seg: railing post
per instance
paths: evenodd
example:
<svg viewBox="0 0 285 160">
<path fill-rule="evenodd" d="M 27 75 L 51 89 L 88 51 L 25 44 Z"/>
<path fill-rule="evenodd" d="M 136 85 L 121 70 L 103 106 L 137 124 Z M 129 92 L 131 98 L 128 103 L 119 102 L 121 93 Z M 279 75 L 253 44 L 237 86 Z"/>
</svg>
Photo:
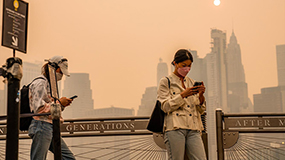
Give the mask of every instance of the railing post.
<svg viewBox="0 0 285 160">
<path fill-rule="evenodd" d="M 6 160 L 16 160 L 18 159 L 19 139 L 19 102 L 19 93 L 20 83 L 22 76 L 22 61 L 21 59 L 16 57 L 11 57 L 13 58 L 8 58 L 6 62 L 7 71 L 7 75 L 6 75 L 8 82 L 8 91 L 7 96 L 8 94 L 7 113 L 7 125 L 6 144 Z"/>
<path fill-rule="evenodd" d="M 224 155 L 223 138 L 223 121 L 222 123 L 223 117 L 222 119 L 223 114 L 222 109 L 218 108 L 217 110 L 216 108 L 216 127 L 217 149 L 217 156 L 218 160 L 224 160 Z"/>
</svg>

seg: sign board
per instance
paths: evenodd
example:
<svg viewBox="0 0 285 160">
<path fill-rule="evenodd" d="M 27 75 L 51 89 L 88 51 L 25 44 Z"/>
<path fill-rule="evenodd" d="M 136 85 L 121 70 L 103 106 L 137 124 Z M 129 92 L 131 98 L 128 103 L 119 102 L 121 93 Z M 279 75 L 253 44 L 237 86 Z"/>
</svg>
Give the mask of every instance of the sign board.
<svg viewBox="0 0 285 160">
<path fill-rule="evenodd" d="M 270 118 L 261 117 L 257 118 L 224 118 L 225 126 L 226 129 L 231 128 L 250 128 L 254 127 L 258 128 L 271 127 L 276 127 L 281 128 L 285 127 L 285 118 Z"/>
<path fill-rule="evenodd" d="M 140 131 L 144 131 L 148 130 L 146 129 L 148 122 L 148 120 L 143 120 L 138 121 L 115 121 L 97 122 L 77 123 L 65 123 L 61 124 L 61 132 L 73 132 L 71 133 L 80 132 L 94 132 L 98 131 L 101 133 L 103 133 L 107 131 L 114 131 L 112 132 L 121 131 L 129 131 L 133 132 Z M 6 135 L 7 131 L 7 130 L 6 126 L 0 126 L 0 135 Z M 27 134 L 27 132 L 20 132 L 20 134 Z"/>
<path fill-rule="evenodd" d="M 140 130 L 146 130 L 146 127 L 148 123 L 148 121 L 115 121 L 113 122 L 98 122 L 80 123 L 66 123 L 61 125 L 61 132 L 75 132 L 94 131 L 98 131 L 102 132 L 107 131 L 112 131 L 127 130 L 131 131 Z"/>
<path fill-rule="evenodd" d="M 58 99 L 59 98 L 58 91 L 57 83 L 56 78 L 56 71 L 55 67 L 54 67 L 49 64 L 48 67 L 49 75 L 50 85 L 51 93 L 51 97 L 54 98 Z"/>
<path fill-rule="evenodd" d="M 28 3 L 25 2 L 21 0 L 3 0 L 3 11 L 2 32 L 2 46 L 3 46 L 20 51 L 24 53 L 26 53 L 27 45 L 27 32 L 28 12 Z"/>
</svg>

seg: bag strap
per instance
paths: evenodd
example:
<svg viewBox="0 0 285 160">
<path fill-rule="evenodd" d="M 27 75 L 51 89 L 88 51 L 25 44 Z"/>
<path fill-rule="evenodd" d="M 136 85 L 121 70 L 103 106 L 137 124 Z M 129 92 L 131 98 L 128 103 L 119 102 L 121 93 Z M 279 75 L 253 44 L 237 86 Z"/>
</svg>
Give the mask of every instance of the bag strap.
<svg viewBox="0 0 285 160">
<path fill-rule="evenodd" d="M 39 79 L 43 79 L 46 80 L 42 77 L 38 77 L 34 79 L 33 78 L 32 82 L 31 82 L 27 85 L 30 86 L 35 80 Z"/>
<path fill-rule="evenodd" d="M 170 90 L 170 79 L 167 77 L 166 77 L 168 81 L 168 87 Z"/>
</svg>

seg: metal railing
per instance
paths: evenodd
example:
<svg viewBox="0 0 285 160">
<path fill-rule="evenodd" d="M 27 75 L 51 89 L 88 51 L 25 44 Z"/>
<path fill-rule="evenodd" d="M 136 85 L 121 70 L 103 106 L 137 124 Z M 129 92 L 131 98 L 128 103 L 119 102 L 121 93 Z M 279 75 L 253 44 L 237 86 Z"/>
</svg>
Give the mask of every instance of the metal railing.
<svg viewBox="0 0 285 160">
<path fill-rule="evenodd" d="M 166 152 L 162 135 L 154 134 L 146 129 L 150 117 L 142 117 L 136 116 L 138 117 L 92 118 L 70 119 L 65 120 L 63 124 L 62 123 L 60 128 L 61 132 L 61 135 L 65 140 L 75 155 L 76 158 L 81 159 L 158 159 L 167 159 Z M 26 132 L 20 132 L 19 138 L 20 140 L 19 155 L 19 159 L 29 159 L 29 154 L 31 141 Z M 0 159 L 5 156 L 4 151 L 6 136 L 6 123 L 2 122 L 0 125 Z M 202 135 L 202 138 L 205 146 L 206 154 L 208 150 L 206 127 L 206 115 L 202 115 L 202 119 L 205 130 Z"/>
<path fill-rule="evenodd" d="M 218 160 L 233 159 L 245 159 L 249 160 L 260 159 L 285 159 L 285 133 L 285 113 L 263 113 L 241 114 L 229 114 L 223 113 L 221 109 L 216 109 L 216 125 L 217 147 L 217 156 Z"/>
</svg>

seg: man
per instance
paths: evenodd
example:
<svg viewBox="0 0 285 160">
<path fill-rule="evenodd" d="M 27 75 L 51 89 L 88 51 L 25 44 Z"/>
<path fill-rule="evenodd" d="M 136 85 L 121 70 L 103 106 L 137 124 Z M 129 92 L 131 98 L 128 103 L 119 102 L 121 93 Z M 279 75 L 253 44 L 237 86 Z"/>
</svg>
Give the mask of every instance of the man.
<svg viewBox="0 0 285 160">
<path fill-rule="evenodd" d="M 48 63 L 44 64 L 42 68 L 42 75 L 40 76 L 32 82 L 29 88 L 29 97 L 30 107 L 33 112 L 38 114 L 43 113 L 50 113 L 51 105 L 54 101 L 50 93 L 50 85 L 49 78 L 48 65 L 53 63 L 57 65 L 56 72 L 56 80 L 59 81 L 61 80 L 63 75 L 70 76 L 68 70 L 68 60 L 60 56 L 55 56 L 49 59 Z M 32 139 L 31 152 L 30 154 L 31 160 L 46 160 L 48 150 L 54 153 L 53 144 L 53 130 L 52 119 L 50 115 L 48 116 L 34 116 L 28 131 L 29 135 Z M 61 141 L 62 159 L 65 160 L 75 160 L 73 153 L 69 149 L 61 137 Z M 72 99 L 67 98 L 62 96 L 56 103 L 62 104 L 61 105 L 62 110 L 68 106 L 72 103 Z"/>
</svg>

